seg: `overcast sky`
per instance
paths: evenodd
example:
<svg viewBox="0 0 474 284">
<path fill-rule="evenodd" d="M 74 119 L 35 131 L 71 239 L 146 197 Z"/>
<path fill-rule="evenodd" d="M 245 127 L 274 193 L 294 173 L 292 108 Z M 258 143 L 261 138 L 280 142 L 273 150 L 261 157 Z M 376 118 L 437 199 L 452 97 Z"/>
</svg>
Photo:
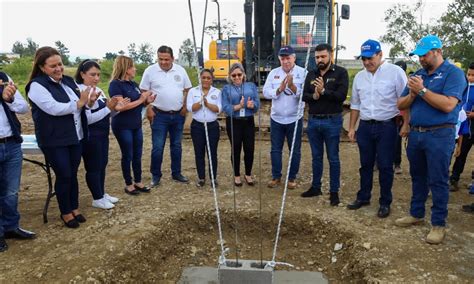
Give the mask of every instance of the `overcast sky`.
<svg viewBox="0 0 474 284">
<path fill-rule="evenodd" d="M 55 1 L 35 0 L 0 0 L 0 52 L 10 52 L 14 41 L 26 42 L 26 38 L 30 37 L 41 46 L 48 45 L 53 46 L 58 39 L 68 47 L 73 60 L 76 56 L 100 58 L 107 52 L 127 51 L 127 46 L 133 42 L 137 44 L 148 42 L 154 49 L 163 44 L 171 46 L 177 54 L 183 40 L 192 36 L 187 0 L 146 0 L 128 1 L 106 0 L 59 0 Z M 358 54 L 361 43 L 369 38 L 378 39 L 385 32 L 384 11 L 397 2 L 412 3 L 416 0 L 383 1 L 351 0 L 340 0 L 340 4 L 351 4 L 351 18 L 347 21 L 342 21 L 339 40 L 348 49 L 340 53 L 339 58 L 351 58 Z M 244 31 L 244 23 L 243 0 L 219 0 L 221 12 L 221 20 L 227 19 L 236 23 L 238 35 L 242 35 Z M 438 18 L 445 10 L 448 2 L 453 0 L 425 0 L 424 20 Z M 198 45 L 200 44 L 205 0 L 192 0 L 195 27 Z M 207 23 L 217 20 L 217 5 L 209 0 Z M 207 47 L 211 38 L 205 34 L 204 45 L 205 58 L 207 58 Z M 387 56 L 390 46 L 381 45 Z"/>
</svg>

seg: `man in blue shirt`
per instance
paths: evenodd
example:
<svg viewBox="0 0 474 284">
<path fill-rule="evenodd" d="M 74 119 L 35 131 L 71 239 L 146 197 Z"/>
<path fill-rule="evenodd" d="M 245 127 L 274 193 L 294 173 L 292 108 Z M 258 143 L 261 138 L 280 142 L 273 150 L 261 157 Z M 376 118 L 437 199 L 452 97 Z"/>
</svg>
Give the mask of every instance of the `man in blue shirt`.
<svg viewBox="0 0 474 284">
<path fill-rule="evenodd" d="M 449 174 L 449 166 L 455 143 L 455 130 L 463 94 L 467 86 L 465 77 L 462 71 L 454 65 L 443 59 L 442 44 L 438 36 L 430 35 L 422 38 L 418 43 L 414 51 L 410 55 L 418 55 L 420 64 L 423 68 L 414 73 L 410 78 L 407 86 L 398 102 L 398 106 L 401 110 L 410 109 L 410 123 L 411 129 L 408 141 L 407 154 L 410 164 L 410 173 L 412 180 L 412 194 L 410 215 L 396 220 L 396 225 L 405 227 L 423 222 L 425 214 L 425 204 L 430 188 L 432 193 L 432 212 L 431 219 L 432 227 L 425 241 L 431 244 L 438 244 L 442 242 L 445 236 L 445 231 L 449 190 L 448 182 Z"/>
</svg>

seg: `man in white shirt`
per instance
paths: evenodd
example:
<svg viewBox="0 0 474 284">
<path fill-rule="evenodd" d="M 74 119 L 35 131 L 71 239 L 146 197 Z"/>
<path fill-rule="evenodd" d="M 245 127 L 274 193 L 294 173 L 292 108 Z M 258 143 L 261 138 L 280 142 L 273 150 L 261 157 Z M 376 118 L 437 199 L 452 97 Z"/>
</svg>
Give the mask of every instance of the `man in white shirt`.
<svg viewBox="0 0 474 284">
<path fill-rule="evenodd" d="M 156 96 L 155 100 L 147 109 L 147 117 L 151 123 L 152 135 L 151 171 L 152 177 L 151 187 L 157 186 L 161 180 L 162 174 L 161 167 L 166 137 L 169 132 L 170 139 L 170 150 L 172 177 L 174 181 L 186 183 L 190 180 L 181 174 L 181 166 L 182 148 L 181 143 L 186 112 L 186 95 L 189 89 L 192 87 L 191 82 L 184 68 L 174 63 L 173 50 L 167 46 L 161 46 L 158 50 L 158 62 L 148 67 L 144 72 L 140 85 L 140 89 L 148 91 L 151 90 Z"/>
<path fill-rule="evenodd" d="M 272 173 L 272 180 L 268 183 L 268 187 L 273 188 L 281 184 L 282 152 L 285 136 L 287 140 L 288 148 L 291 149 L 291 144 L 293 140 L 294 128 L 297 124 L 297 130 L 294 148 L 288 180 L 288 189 L 293 189 L 297 187 L 296 178 L 299 168 L 301 153 L 302 120 L 305 103 L 299 100 L 303 92 L 303 88 L 306 72 L 303 68 L 295 64 L 296 56 L 292 46 L 285 46 L 280 49 L 279 53 L 280 67 L 273 69 L 269 74 L 263 88 L 263 94 L 265 98 L 272 100 L 271 115 L 271 151 Z"/>
<path fill-rule="evenodd" d="M 383 55 L 379 42 L 370 39 L 362 44 L 360 57 L 365 68 L 355 75 L 351 99 L 351 109 L 349 131 L 348 135 L 351 141 L 356 140 L 355 125 L 360 116 L 359 127 L 357 131 L 357 142 L 359 149 L 361 167 L 360 171 L 360 187 L 355 201 L 347 206 L 351 211 L 370 204 L 371 194 L 373 183 L 373 168 L 376 160 L 379 171 L 380 197 L 379 201 L 380 207 L 376 216 L 383 218 L 389 216 L 392 199 L 392 189 L 394 171 L 393 166 L 397 129 L 395 118 L 399 113 L 397 106 L 397 101 L 406 86 L 407 80 L 406 76 L 402 69 L 395 65 L 382 61 Z"/>
<path fill-rule="evenodd" d="M 10 238 L 23 239 L 32 239 L 36 237 L 35 233 L 27 231 L 19 227 L 20 215 L 18 211 L 18 193 L 20 185 L 22 162 L 22 155 L 21 144 L 22 140 L 20 123 L 15 113 L 22 114 L 28 112 L 29 108 L 26 102 L 13 83 L 4 72 L 0 72 L 0 170 L 1 173 L 0 178 L 0 252 L 7 250 L 8 246 L 5 240 Z"/>
</svg>

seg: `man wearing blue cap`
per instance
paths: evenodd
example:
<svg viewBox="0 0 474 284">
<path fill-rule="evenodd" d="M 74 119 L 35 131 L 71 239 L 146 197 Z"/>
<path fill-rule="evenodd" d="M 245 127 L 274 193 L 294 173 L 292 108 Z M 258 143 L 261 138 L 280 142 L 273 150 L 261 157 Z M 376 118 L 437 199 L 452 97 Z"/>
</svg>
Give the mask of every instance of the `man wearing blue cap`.
<svg viewBox="0 0 474 284">
<path fill-rule="evenodd" d="M 463 94 L 467 87 L 466 79 L 462 71 L 454 65 L 443 59 L 441 40 L 436 36 L 430 35 L 422 38 L 417 44 L 415 49 L 410 55 L 418 55 L 420 64 L 423 68 L 419 70 L 409 79 L 407 87 L 398 102 L 398 106 L 401 110 L 410 109 L 410 123 L 411 129 L 408 141 L 407 154 L 410 164 L 410 173 L 412 180 L 412 194 L 410 215 L 396 220 L 396 225 L 405 227 L 423 222 L 425 214 L 425 203 L 431 188 L 433 202 L 431 218 L 432 227 L 425 241 L 432 244 L 438 244 L 442 242 L 445 236 L 445 231 L 449 190 L 448 182 L 449 176 L 449 166 L 455 143 L 455 126 L 457 122 Z"/>
<path fill-rule="evenodd" d="M 355 75 L 351 99 L 351 109 L 349 130 L 348 135 L 351 141 L 357 140 L 360 157 L 360 188 L 357 194 L 356 200 L 346 206 L 351 210 L 355 210 L 370 204 L 371 194 L 373 183 L 373 168 L 376 160 L 379 172 L 380 195 L 379 202 L 380 206 L 376 215 L 381 218 L 386 218 L 390 213 L 390 207 L 392 200 L 392 187 L 394 175 L 393 163 L 397 133 L 396 117 L 399 113 L 397 102 L 406 85 L 407 79 L 403 70 L 397 66 L 386 62 L 382 60 L 383 56 L 380 43 L 374 40 L 368 40 L 362 44 L 360 56 L 365 69 Z M 356 139 L 355 125 L 360 116 L 360 121 Z"/>
<path fill-rule="evenodd" d="M 293 140 L 294 128 L 297 126 L 294 149 L 288 179 L 288 189 L 293 189 L 297 187 L 296 178 L 299 168 L 301 153 L 302 119 L 305 105 L 304 101 L 300 103 L 300 98 L 303 94 L 303 86 L 306 74 L 305 69 L 295 64 L 296 56 L 292 46 L 284 46 L 279 51 L 280 67 L 273 69 L 269 74 L 263 88 L 263 94 L 265 98 L 272 100 L 271 115 L 271 152 L 272 174 L 272 180 L 268 183 L 268 187 L 273 188 L 279 186 L 281 182 L 282 158 L 282 153 L 285 137 L 286 137 L 289 149 Z"/>
</svg>

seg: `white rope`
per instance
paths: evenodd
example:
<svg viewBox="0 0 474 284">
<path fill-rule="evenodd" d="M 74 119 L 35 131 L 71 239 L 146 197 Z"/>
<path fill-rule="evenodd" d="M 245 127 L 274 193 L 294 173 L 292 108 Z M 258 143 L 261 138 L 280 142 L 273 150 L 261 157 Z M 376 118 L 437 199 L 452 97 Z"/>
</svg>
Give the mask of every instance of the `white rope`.
<svg viewBox="0 0 474 284">
<path fill-rule="evenodd" d="M 299 118 L 295 123 L 294 131 L 293 136 L 290 153 L 287 170 L 284 189 L 283 193 L 282 202 L 277 230 L 273 252 L 272 261 L 269 263 L 275 264 L 279 264 L 275 260 L 277 251 L 279 238 L 284 211 L 288 186 L 289 174 L 294 150 L 294 146 L 296 139 Z M 313 33 L 316 22 L 317 10 L 319 2 L 320 1 L 316 0 L 314 10 L 312 27 L 311 28 L 311 32 L 310 36 L 311 40 L 310 44 L 308 45 L 305 64 L 305 73 L 308 66 L 310 51 L 312 43 Z M 301 105 L 303 94 L 300 94 L 299 100 L 297 116 L 303 111 Z"/>
<path fill-rule="evenodd" d="M 211 181 L 215 207 L 218 226 L 219 239 L 221 250 L 221 254 L 218 261 L 219 265 L 222 265 L 226 263 L 225 253 L 229 250 L 224 248 L 224 243 L 219 209 L 217 193 L 215 183 L 215 179 L 213 171 L 212 161 L 211 154 L 208 131 L 207 123 L 206 118 L 206 109 L 204 105 L 202 105 L 203 109 L 203 113 L 205 129 L 206 143 L 208 151 L 208 158 L 210 167 Z M 201 82 L 199 72 L 199 66 L 197 56 L 197 50 L 192 11 L 191 4 L 190 0 L 188 0 L 188 4 L 190 15 L 191 24 L 193 37 L 194 53 L 194 61 L 196 68 L 199 85 L 201 86 Z M 201 99 L 203 99 L 202 87 L 199 86 L 201 92 Z"/>
</svg>

